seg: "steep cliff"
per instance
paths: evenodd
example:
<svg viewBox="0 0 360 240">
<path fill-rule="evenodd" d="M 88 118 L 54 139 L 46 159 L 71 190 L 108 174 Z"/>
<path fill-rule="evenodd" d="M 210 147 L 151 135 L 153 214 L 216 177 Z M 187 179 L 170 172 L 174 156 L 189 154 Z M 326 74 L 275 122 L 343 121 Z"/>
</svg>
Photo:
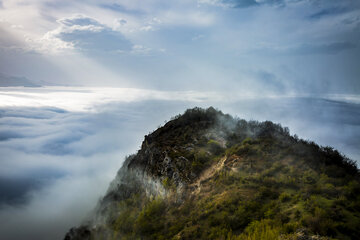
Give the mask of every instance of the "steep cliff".
<svg viewBox="0 0 360 240">
<path fill-rule="evenodd" d="M 360 234 L 360 191 L 359 172 L 354 162 L 348 159 L 329 147 L 320 147 L 312 142 L 305 141 L 289 135 L 288 129 L 269 122 L 246 121 L 234 118 L 212 108 L 206 109 L 194 108 L 186 111 L 183 115 L 179 115 L 152 133 L 146 136 L 138 153 L 128 157 L 110 186 L 106 194 L 98 204 L 91 220 L 79 227 L 71 229 L 66 235 L 65 240 L 88 239 L 280 239 L 328 239 L 332 238 L 347 239 L 356 239 Z"/>
</svg>

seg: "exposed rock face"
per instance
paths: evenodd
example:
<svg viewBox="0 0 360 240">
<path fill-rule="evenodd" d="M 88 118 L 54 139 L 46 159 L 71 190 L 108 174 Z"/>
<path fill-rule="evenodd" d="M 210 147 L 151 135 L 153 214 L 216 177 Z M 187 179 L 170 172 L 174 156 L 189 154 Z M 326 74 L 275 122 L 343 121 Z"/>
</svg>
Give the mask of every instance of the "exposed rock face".
<svg viewBox="0 0 360 240">
<path fill-rule="evenodd" d="M 82 226 L 78 228 L 74 228 L 70 229 L 70 230 L 65 237 L 65 240 L 77 239 L 90 240 L 91 238 L 91 233 L 88 227 Z"/>
<path fill-rule="evenodd" d="M 71 229 L 66 235 L 65 240 L 100 239 L 221 239 L 225 236 L 231 239 L 245 239 L 245 234 L 252 234 L 257 225 L 266 224 L 277 234 L 285 239 L 308 239 L 304 233 L 295 230 L 307 225 L 307 221 L 321 221 L 315 219 L 301 220 L 302 209 L 296 209 L 302 201 L 308 201 L 309 196 L 295 196 L 296 191 L 303 187 L 303 173 L 311 172 L 310 180 L 320 181 L 320 175 L 324 174 L 336 178 L 347 176 L 349 179 L 340 184 L 346 185 L 352 180 L 358 184 L 358 171 L 353 162 L 329 148 L 320 148 L 316 144 L 306 142 L 290 136 L 288 130 L 270 122 L 258 123 L 235 119 L 212 108 L 205 110 L 196 108 L 187 111 L 182 115 L 176 117 L 152 133 L 146 136 L 138 153 L 127 158 L 105 195 L 96 207 L 92 219 L 80 227 Z M 246 205 L 250 209 L 256 206 L 260 209 L 270 204 L 273 209 L 279 204 L 279 212 L 284 204 L 289 208 L 287 214 L 292 217 L 277 218 L 278 214 L 265 212 L 254 208 L 254 216 L 246 216 L 247 212 L 241 212 L 236 206 Z M 223 222 L 212 219 L 217 210 L 208 210 L 226 208 L 229 204 L 234 206 L 233 212 L 240 211 L 239 213 L 225 213 Z M 291 207 L 285 194 L 289 194 L 288 198 L 297 198 Z M 343 194 L 339 189 L 334 187 L 332 194 Z M 269 189 L 258 190 L 258 186 L 265 186 Z M 335 230 L 339 232 L 329 234 L 335 237 L 342 230 Z M 331 167 L 339 168 L 333 174 Z M 311 191 L 304 190 L 304 194 L 312 194 Z M 153 218 L 157 223 L 146 222 Z M 275 181 L 277 177 L 288 180 Z M 277 222 L 268 220 L 275 217 Z M 318 226 L 321 231 L 326 227 Z M 212 230 L 221 226 L 221 230 Z M 282 229 L 288 229 L 286 235 Z M 280 190 L 274 189 L 275 184 Z M 248 231 L 249 225 L 254 226 Z M 313 215 L 316 211 L 310 209 Z M 322 234 L 328 234 L 324 230 Z M 189 209 L 190 204 L 194 207 Z M 230 195 L 232 200 L 228 200 Z"/>
</svg>

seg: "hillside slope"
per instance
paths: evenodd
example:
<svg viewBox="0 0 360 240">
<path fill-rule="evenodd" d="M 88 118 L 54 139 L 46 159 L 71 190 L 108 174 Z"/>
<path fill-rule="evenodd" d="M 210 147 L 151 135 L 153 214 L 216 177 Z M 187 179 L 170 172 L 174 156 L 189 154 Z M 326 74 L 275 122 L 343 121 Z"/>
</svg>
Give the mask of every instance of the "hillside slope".
<svg viewBox="0 0 360 240">
<path fill-rule="evenodd" d="M 355 163 L 328 147 L 320 147 L 312 142 L 305 141 L 289 135 L 289 130 L 271 122 L 259 122 L 236 119 L 212 108 L 206 109 L 194 108 L 186 111 L 183 115 L 179 115 L 152 133 L 146 136 L 138 153 L 127 158 L 105 195 L 96 208 L 92 219 L 82 226 L 70 230 L 65 237 L 66 240 L 89 239 L 357 239 L 360 235 L 360 186 L 359 173 Z"/>
</svg>

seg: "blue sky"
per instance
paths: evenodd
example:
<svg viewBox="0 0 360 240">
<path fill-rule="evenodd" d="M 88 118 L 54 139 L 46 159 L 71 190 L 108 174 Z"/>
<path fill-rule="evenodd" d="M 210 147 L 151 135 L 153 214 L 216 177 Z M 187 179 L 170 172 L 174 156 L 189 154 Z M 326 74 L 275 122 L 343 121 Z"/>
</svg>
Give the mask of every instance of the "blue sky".
<svg viewBox="0 0 360 240">
<path fill-rule="evenodd" d="M 360 69 L 358 65 L 360 58 L 359 42 L 360 32 L 360 2 L 349 0 L 338 1 L 334 0 L 191 0 L 177 1 L 147 0 L 100 1 L 90 0 L 83 1 L 19 0 L 2 0 L 0 7 L 0 72 L 13 76 L 23 76 L 29 79 L 54 84 L 119 87 L 173 90 L 218 90 L 264 94 L 305 93 L 347 93 L 358 94 L 360 90 Z"/>
</svg>

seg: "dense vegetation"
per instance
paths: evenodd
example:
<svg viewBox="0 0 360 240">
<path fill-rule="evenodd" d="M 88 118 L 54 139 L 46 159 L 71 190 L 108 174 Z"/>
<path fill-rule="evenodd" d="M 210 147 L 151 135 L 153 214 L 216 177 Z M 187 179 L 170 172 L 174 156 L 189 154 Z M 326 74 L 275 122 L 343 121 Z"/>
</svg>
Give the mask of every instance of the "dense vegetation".
<svg viewBox="0 0 360 240">
<path fill-rule="evenodd" d="M 171 159 L 180 171 L 180 178 L 173 178 L 173 172 L 169 173 L 159 170 L 160 164 L 154 163 L 146 169 L 153 175 L 161 179 L 168 193 L 166 197 L 145 195 L 145 191 L 135 191 L 117 202 L 116 214 L 106 225 L 110 239 L 222 239 L 226 240 L 281 239 L 358 239 L 360 235 L 360 189 L 359 172 L 354 162 L 329 147 L 321 147 L 312 142 L 305 141 L 289 135 L 289 130 L 271 122 L 246 122 L 221 113 L 212 108 L 205 110 L 196 108 L 187 111 L 146 137 L 138 156 L 146 149 L 155 149 L 166 152 L 166 157 Z M 138 166 L 145 163 L 145 157 L 135 157 L 132 164 Z M 180 183 L 186 183 L 185 187 L 179 191 Z"/>
</svg>

